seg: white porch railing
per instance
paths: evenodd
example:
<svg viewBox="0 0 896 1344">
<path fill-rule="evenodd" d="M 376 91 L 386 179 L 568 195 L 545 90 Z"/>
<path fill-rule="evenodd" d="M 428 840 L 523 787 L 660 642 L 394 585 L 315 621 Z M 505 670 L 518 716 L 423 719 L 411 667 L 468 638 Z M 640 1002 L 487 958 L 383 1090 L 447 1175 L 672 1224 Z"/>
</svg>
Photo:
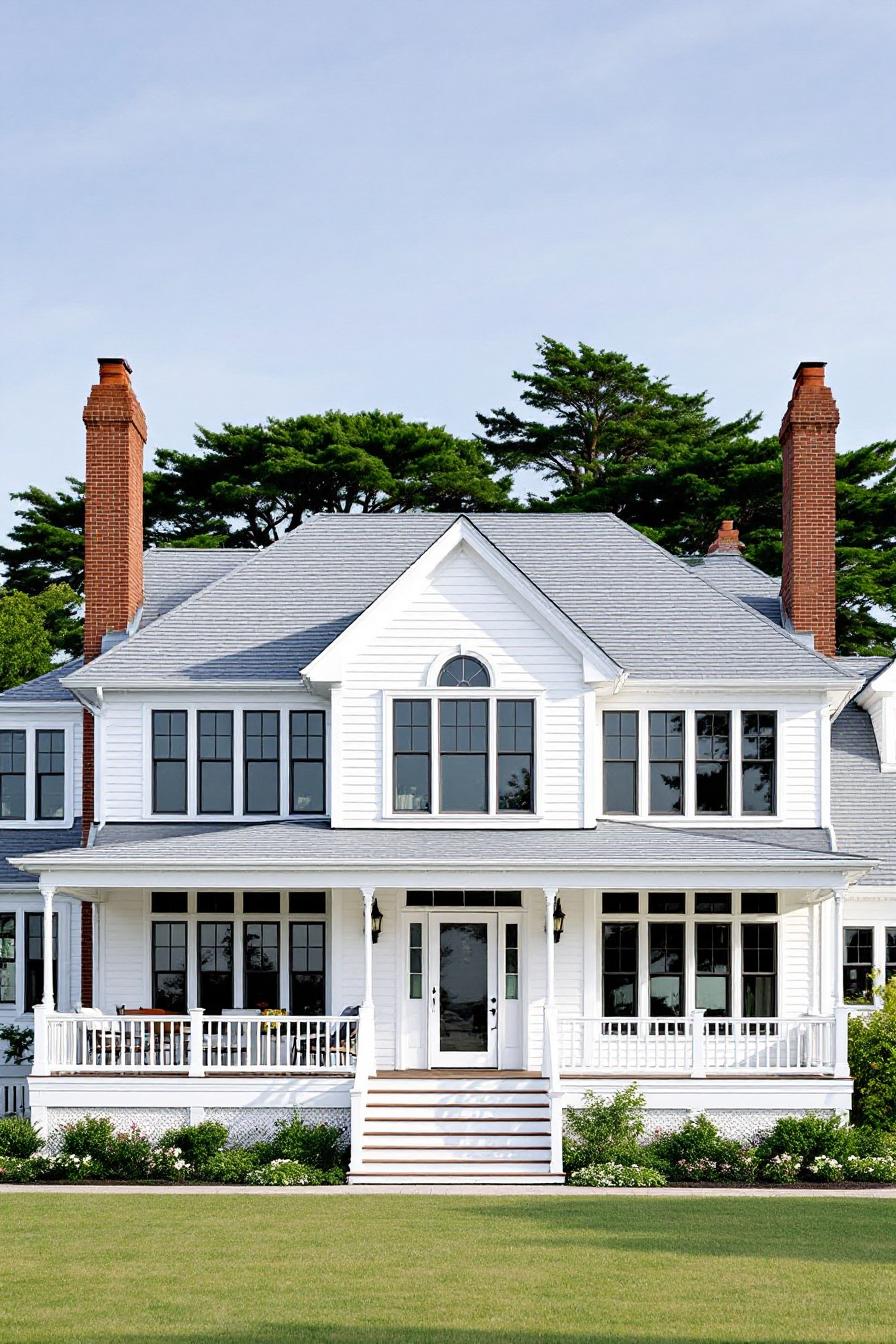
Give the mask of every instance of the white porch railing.
<svg viewBox="0 0 896 1344">
<path fill-rule="evenodd" d="M 847 1077 L 845 1054 L 845 1029 L 835 1016 L 791 1018 L 708 1018 L 699 1011 L 686 1018 L 605 1018 L 563 1017 L 558 1024 L 560 1073 L 611 1074 L 630 1076 L 662 1074 L 697 1077 L 721 1074 L 828 1074 Z"/>
<path fill-rule="evenodd" d="M 207 1017 L 200 1011 L 184 1015 L 149 1016 L 66 1014 L 48 1013 L 46 1020 L 46 1072 L 53 1074 L 178 1074 L 196 1077 L 219 1073 L 282 1074 L 355 1072 L 359 1017 L 355 1016 Z M 35 1074 L 39 1063 L 36 1049 Z"/>
</svg>

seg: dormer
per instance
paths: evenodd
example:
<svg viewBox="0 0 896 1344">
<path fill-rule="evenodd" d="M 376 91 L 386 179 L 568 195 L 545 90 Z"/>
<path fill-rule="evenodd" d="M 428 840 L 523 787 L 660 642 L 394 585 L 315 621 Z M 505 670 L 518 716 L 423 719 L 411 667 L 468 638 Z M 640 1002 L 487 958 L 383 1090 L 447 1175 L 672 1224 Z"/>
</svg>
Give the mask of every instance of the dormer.
<svg viewBox="0 0 896 1344">
<path fill-rule="evenodd" d="M 856 698 L 856 702 L 868 713 L 874 728 L 880 759 L 881 772 L 896 772 L 896 659 L 873 678 Z"/>
</svg>

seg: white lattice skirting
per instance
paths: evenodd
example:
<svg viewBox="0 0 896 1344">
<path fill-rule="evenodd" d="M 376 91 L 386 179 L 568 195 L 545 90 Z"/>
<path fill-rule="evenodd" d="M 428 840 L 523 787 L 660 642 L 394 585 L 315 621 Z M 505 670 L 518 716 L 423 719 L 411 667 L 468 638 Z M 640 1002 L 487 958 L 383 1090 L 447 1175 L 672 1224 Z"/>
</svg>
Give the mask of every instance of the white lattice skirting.
<svg viewBox="0 0 896 1344">
<path fill-rule="evenodd" d="M 812 1114 L 827 1116 L 836 1114 L 835 1110 L 822 1108 L 748 1109 L 707 1109 L 704 1113 L 713 1122 L 724 1137 L 736 1139 L 744 1143 L 749 1143 L 771 1130 L 778 1119 L 786 1116 Z M 682 1108 L 655 1109 L 650 1107 L 645 1112 L 643 1142 L 650 1142 L 660 1134 L 676 1131 L 696 1112 Z M 568 1134 L 567 1109 L 564 1115 L 565 1119 L 564 1128 Z"/>
<path fill-rule="evenodd" d="M 150 1139 L 156 1143 L 168 1129 L 182 1126 L 190 1122 L 189 1108 L 167 1107 L 139 1108 L 113 1107 L 61 1107 L 48 1109 L 48 1121 L 49 1143 L 51 1147 L 58 1145 L 61 1130 L 66 1126 L 87 1117 L 109 1117 L 117 1131 L 126 1131 L 134 1124 Z"/>
<path fill-rule="evenodd" d="M 48 1125 L 51 1147 L 58 1146 L 61 1130 L 66 1126 L 85 1117 L 108 1117 L 118 1131 L 124 1131 L 135 1125 L 155 1143 L 167 1130 L 205 1119 L 224 1124 L 229 1130 L 228 1146 L 241 1146 L 272 1137 L 278 1122 L 289 1121 L 296 1115 L 306 1125 L 328 1124 L 339 1127 L 347 1141 L 350 1129 L 350 1110 L 346 1108 L 298 1108 L 276 1107 L 204 1108 L 202 1112 L 185 1107 L 72 1107 L 48 1108 Z"/>
</svg>

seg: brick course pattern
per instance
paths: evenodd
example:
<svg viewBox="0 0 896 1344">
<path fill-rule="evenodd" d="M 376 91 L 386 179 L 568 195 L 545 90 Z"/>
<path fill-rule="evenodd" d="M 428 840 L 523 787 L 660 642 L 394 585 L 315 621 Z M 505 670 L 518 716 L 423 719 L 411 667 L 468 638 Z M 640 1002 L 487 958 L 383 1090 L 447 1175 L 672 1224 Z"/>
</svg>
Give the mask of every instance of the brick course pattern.
<svg viewBox="0 0 896 1344">
<path fill-rule="evenodd" d="M 812 632 L 817 650 L 828 655 L 836 654 L 836 433 L 840 415 L 831 391 L 824 382 L 824 363 L 802 363 L 796 372 L 794 390 L 780 429 L 783 461 L 783 556 L 781 593 L 783 605 L 796 632 Z"/>
</svg>

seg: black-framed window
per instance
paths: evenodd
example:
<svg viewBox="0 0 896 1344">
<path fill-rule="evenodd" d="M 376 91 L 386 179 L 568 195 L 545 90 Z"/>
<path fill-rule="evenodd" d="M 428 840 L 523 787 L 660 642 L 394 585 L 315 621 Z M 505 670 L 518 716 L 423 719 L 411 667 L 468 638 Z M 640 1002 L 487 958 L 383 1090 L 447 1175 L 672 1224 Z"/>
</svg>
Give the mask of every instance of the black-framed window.
<svg viewBox="0 0 896 1344">
<path fill-rule="evenodd" d="M 648 896 L 648 914 L 679 914 L 684 915 L 686 911 L 686 894 L 682 892 L 650 892 Z"/>
<path fill-rule="evenodd" d="M 153 811 L 160 814 L 183 814 L 187 812 L 187 712 L 180 710 L 154 710 L 152 716 L 152 777 Z"/>
<path fill-rule="evenodd" d="M 532 811 L 534 806 L 534 702 L 530 700 L 500 700 L 497 705 L 497 786 L 499 811 Z"/>
<path fill-rule="evenodd" d="M 777 926 L 773 923 L 746 923 L 741 926 L 742 942 L 742 992 L 744 1017 L 775 1017 L 777 1012 Z"/>
<path fill-rule="evenodd" d="M 700 922 L 695 925 L 695 1008 L 704 1010 L 707 1017 L 726 1017 L 730 1015 L 731 1002 L 730 987 L 731 965 L 731 924 Z"/>
<path fill-rule="evenodd" d="M 896 975 L 896 928 L 888 927 L 885 931 L 885 965 L 884 970 L 886 984 Z"/>
<path fill-rule="evenodd" d="M 290 1012 L 295 1015 L 319 1016 L 326 1012 L 325 967 L 325 923 L 316 921 L 290 923 Z"/>
<path fill-rule="evenodd" d="M 602 914 L 639 914 L 639 894 L 635 892 L 603 892 L 602 897 Z"/>
<path fill-rule="evenodd" d="M 483 663 L 477 658 L 467 655 L 461 655 L 450 659 L 444 664 L 439 674 L 438 683 L 439 687 L 490 687 L 490 676 Z"/>
<path fill-rule="evenodd" d="M 776 785 L 777 717 L 774 712 L 744 712 L 741 717 L 742 731 L 742 812 L 752 814 L 772 815 L 776 810 Z"/>
<path fill-rule="evenodd" d="M 638 713 L 633 711 L 603 711 L 603 812 L 610 814 L 637 814 L 638 808 Z"/>
<path fill-rule="evenodd" d="M 233 1007 L 233 948 L 234 926 L 233 921 L 200 921 L 197 926 L 198 962 L 198 1005 L 211 1015 L 218 1015 Z"/>
<path fill-rule="evenodd" d="M 26 733 L 22 730 L 2 730 L 0 734 L 0 819 L 17 821 L 26 817 Z"/>
<path fill-rule="evenodd" d="M 695 716 L 696 728 L 696 812 L 703 814 L 726 814 L 730 812 L 730 713 L 726 711 L 698 711 Z"/>
<path fill-rule="evenodd" d="M 441 700 L 439 704 L 440 728 L 439 752 L 440 756 L 440 806 L 442 812 L 462 812 L 475 813 L 488 811 L 488 701 L 476 699 Z"/>
<path fill-rule="evenodd" d="M 741 913 L 745 915 L 774 914 L 778 913 L 778 897 L 776 892 L 743 892 L 741 896 Z"/>
<path fill-rule="evenodd" d="M 603 1013 L 605 1017 L 636 1017 L 638 1008 L 638 925 L 634 923 L 604 923 L 602 929 L 602 947 Z"/>
<path fill-rule="evenodd" d="M 37 730 L 35 737 L 35 805 L 36 818 L 42 820 L 63 820 L 65 813 L 65 733 L 61 730 Z"/>
<path fill-rule="evenodd" d="M 685 925 L 681 923 L 652 923 L 648 925 L 649 948 L 649 993 L 650 1015 L 658 1017 L 681 1017 L 684 1013 L 684 964 Z"/>
<path fill-rule="evenodd" d="M 324 814 L 326 807 L 325 757 L 326 749 L 324 712 L 317 710 L 290 712 L 290 811 L 295 814 Z"/>
<path fill-rule="evenodd" d="M 188 913 L 188 896 L 186 892 L 152 892 L 151 897 L 151 912 L 159 914 L 171 914 Z"/>
<path fill-rule="evenodd" d="M 519 999 L 520 962 L 519 927 L 517 923 L 508 923 L 505 927 L 504 966 L 504 996 L 506 1000 L 514 1001 Z"/>
<path fill-rule="evenodd" d="M 44 989 L 44 964 L 43 960 L 44 944 L 44 918 L 42 913 L 28 912 L 25 917 L 25 996 L 24 1011 L 31 1012 L 36 1004 L 42 1002 Z M 58 929 L 59 915 L 56 911 L 53 915 L 53 946 L 52 950 L 54 999 L 58 1000 Z"/>
<path fill-rule="evenodd" d="M 235 910 L 235 897 L 233 892 L 215 891 L 197 892 L 197 914 L 232 914 Z"/>
<path fill-rule="evenodd" d="M 695 914 L 725 914 L 730 915 L 732 911 L 732 897 L 730 893 L 704 893 L 696 892 L 695 897 Z"/>
<path fill-rule="evenodd" d="M 289 913 L 303 915 L 326 914 L 326 892 L 319 891 L 317 892 L 290 892 L 288 899 Z"/>
<path fill-rule="evenodd" d="M 423 996 L 423 924 L 413 920 L 409 926 L 408 949 L 408 988 L 409 998 L 413 1000 L 420 1000 Z"/>
<path fill-rule="evenodd" d="M 406 892 L 406 903 L 408 907 L 445 908 L 454 908 L 459 907 L 508 909 L 522 907 L 522 895 L 520 891 L 504 890 L 453 890 L 449 889 L 431 890 L 412 890 Z"/>
<path fill-rule="evenodd" d="M 244 788 L 243 811 L 248 814 L 278 814 L 280 807 L 280 716 L 277 710 L 246 710 L 244 714 Z"/>
<path fill-rule="evenodd" d="M 395 700 L 393 704 L 393 807 L 396 812 L 431 812 L 431 705 L 428 699 Z"/>
<path fill-rule="evenodd" d="M 16 917 L 14 913 L 1 913 L 0 918 L 0 1004 L 15 1004 L 16 1000 Z"/>
<path fill-rule="evenodd" d="M 152 1006 L 173 1013 L 185 1013 L 187 1009 L 187 923 L 183 921 L 152 921 Z"/>
<path fill-rule="evenodd" d="M 651 813 L 661 815 L 681 814 L 684 806 L 684 771 L 685 717 L 682 711 L 649 711 L 649 809 Z"/>
<path fill-rule="evenodd" d="M 246 921 L 243 928 L 244 1006 L 248 1008 L 277 1008 L 280 1003 L 279 967 L 280 963 L 280 926 L 277 922 Z"/>
<path fill-rule="evenodd" d="M 198 812 L 206 814 L 226 814 L 233 812 L 233 711 L 211 710 L 199 710 L 197 717 L 198 741 Z"/>
<path fill-rule="evenodd" d="M 860 927 L 851 926 L 843 929 L 843 997 L 849 1002 L 871 1002 L 873 998 L 873 971 L 874 967 L 873 940 L 874 929 L 870 926 Z"/>
<path fill-rule="evenodd" d="M 243 914 L 279 914 L 281 907 L 281 897 L 279 892 L 244 892 L 243 897 Z"/>
</svg>

